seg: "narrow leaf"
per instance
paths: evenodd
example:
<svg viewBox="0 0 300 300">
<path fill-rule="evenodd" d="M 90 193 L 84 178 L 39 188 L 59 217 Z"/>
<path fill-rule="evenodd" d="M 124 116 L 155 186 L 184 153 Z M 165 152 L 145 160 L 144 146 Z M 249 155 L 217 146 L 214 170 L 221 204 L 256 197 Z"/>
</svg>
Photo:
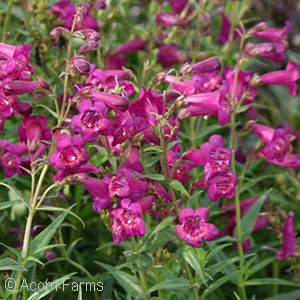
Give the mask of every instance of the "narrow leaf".
<svg viewBox="0 0 300 300">
<path fill-rule="evenodd" d="M 172 180 L 170 183 L 171 187 L 174 189 L 179 191 L 183 194 L 189 198 L 191 197 L 190 195 L 180 181 L 176 180 Z"/>
<path fill-rule="evenodd" d="M 27 271 L 27 269 L 18 262 L 10 258 L 5 258 L 1 260 L 0 261 L 0 271 L 5 271 L 10 270 L 22 272 Z"/>
<path fill-rule="evenodd" d="M 129 274 L 120 270 L 116 269 L 116 268 L 106 264 L 98 262 L 94 262 L 99 265 L 108 271 L 118 282 L 126 291 L 126 292 L 131 294 L 134 297 L 136 297 L 144 292 L 142 290 L 141 288 L 138 284 L 136 278 Z"/>
</svg>

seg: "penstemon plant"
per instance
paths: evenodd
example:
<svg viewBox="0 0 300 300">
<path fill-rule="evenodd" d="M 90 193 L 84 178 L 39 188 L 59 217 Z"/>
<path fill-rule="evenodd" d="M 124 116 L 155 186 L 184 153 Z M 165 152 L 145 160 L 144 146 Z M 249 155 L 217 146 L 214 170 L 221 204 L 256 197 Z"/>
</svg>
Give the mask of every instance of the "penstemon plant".
<svg viewBox="0 0 300 300">
<path fill-rule="evenodd" d="M 52 1 L 9 1 L 5 7 L 1 3 L 2 40 L 0 44 L 0 157 L 1 177 L 0 228 L 1 246 L 0 269 L 2 273 L 0 299 L 242 299 L 300 299 L 299 254 L 296 237 L 300 200 L 299 108 L 300 100 L 297 91 L 300 58 L 296 49 L 295 22 L 292 18 L 279 26 L 267 11 L 277 11 L 279 3 L 265 4 L 260 1 L 153 0 L 149 1 L 89 1 L 77 3 L 68 0 Z M 284 12 L 290 12 L 294 8 L 284 3 Z"/>
</svg>

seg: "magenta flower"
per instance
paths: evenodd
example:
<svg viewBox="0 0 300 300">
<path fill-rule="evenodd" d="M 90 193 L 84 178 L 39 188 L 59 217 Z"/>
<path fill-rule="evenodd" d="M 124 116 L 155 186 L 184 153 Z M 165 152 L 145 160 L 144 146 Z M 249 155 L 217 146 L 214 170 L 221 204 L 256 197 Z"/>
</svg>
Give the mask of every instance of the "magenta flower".
<svg viewBox="0 0 300 300">
<path fill-rule="evenodd" d="M 28 81 L 16 80 L 14 81 L 10 81 L 6 83 L 4 83 L 3 88 L 5 95 L 9 96 L 14 95 L 19 95 L 28 93 L 33 91 L 38 87 L 41 85 L 39 81 Z"/>
<path fill-rule="evenodd" d="M 216 201 L 223 197 L 228 198 L 234 197 L 236 190 L 235 188 L 237 184 L 238 180 L 237 176 L 229 170 L 230 161 L 231 161 L 232 150 L 229 148 L 224 148 L 224 142 L 223 138 L 219 135 L 214 135 L 210 137 L 209 142 L 203 143 L 200 148 L 200 150 L 192 149 L 187 153 L 186 158 L 191 160 L 201 165 L 204 165 L 204 178 L 200 179 L 197 183 L 196 182 L 194 188 L 208 188 L 208 196 L 211 201 Z"/>
<path fill-rule="evenodd" d="M 129 198 L 133 200 L 137 200 L 143 197 L 148 190 L 149 186 L 148 182 L 144 179 L 140 179 L 133 177 L 133 174 L 136 173 L 134 169 L 127 168 L 120 166 L 116 174 L 110 179 L 108 188 L 110 197 Z"/>
<path fill-rule="evenodd" d="M 166 45 L 161 45 L 159 51 L 157 55 L 157 60 L 164 68 L 168 68 L 172 66 L 173 64 L 178 63 L 182 61 L 182 56 L 178 48 L 175 44 L 170 44 Z"/>
<path fill-rule="evenodd" d="M 214 202 L 217 201 L 223 197 L 226 198 L 230 199 L 234 197 L 236 192 L 235 188 L 238 182 L 238 178 L 237 177 L 232 171 L 228 171 L 228 172 L 210 181 L 208 189 L 208 196 L 210 200 Z"/>
<path fill-rule="evenodd" d="M 285 54 L 285 49 L 284 45 L 277 43 L 264 43 L 256 44 L 248 43 L 245 47 L 244 52 L 249 56 L 256 56 L 270 60 L 276 62 L 280 62 L 284 60 L 286 55 Z"/>
<path fill-rule="evenodd" d="M 29 81 L 34 72 L 34 67 L 29 63 L 31 56 L 31 52 L 32 46 L 30 43 L 28 46 L 21 44 L 17 46 L 10 45 L 2 43 L 0 43 L 0 79 L 3 80 L 8 78 L 11 80 L 22 80 Z"/>
<path fill-rule="evenodd" d="M 288 153 L 292 151 L 292 146 L 290 143 L 290 139 L 289 130 L 280 128 L 274 129 L 264 125 L 258 124 L 251 124 L 250 127 L 267 145 L 261 151 L 268 160 L 277 160 L 280 164 L 280 162 L 284 161 L 285 157 Z"/>
<path fill-rule="evenodd" d="M 192 70 L 193 74 L 211 73 L 212 72 L 220 71 L 222 66 L 221 63 L 220 59 L 216 57 L 211 57 L 203 61 L 190 65 L 188 64 L 183 66 L 180 71 L 182 73 L 184 73 L 185 70 L 190 69 Z"/>
<path fill-rule="evenodd" d="M 217 39 L 220 45 L 223 45 L 227 43 L 229 39 L 230 32 L 232 24 L 227 15 L 226 15 L 223 7 L 222 6 L 220 10 L 221 16 L 221 28 L 219 34 L 218 39 Z M 238 34 L 235 30 L 233 37 L 233 41 L 234 40 L 238 38 Z"/>
<path fill-rule="evenodd" d="M 56 15 L 58 19 L 62 22 L 63 22 L 62 26 L 68 29 L 71 29 L 73 21 L 74 16 L 76 13 L 76 5 L 72 4 L 70 0 L 61 0 L 54 4 L 50 9 L 51 12 Z M 89 29 L 98 30 L 97 21 L 96 19 L 90 16 L 89 10 L 90 6 L 87 3 L 79 5 L 82 7 L 82 11 L 86 11 L 82 13 L 81 14 L 81 19 L 76 22 L 75 30 L 80 30 L 88 28 Z"/>
<path fill-rule="evenodd" d="M 107 176 L 100 180 L 92 177 L 86 177 L 83 184 L 86 189 L 90 194 L 94 202 L 93 205 L 94 210 L 98 213 L 100 213 L 102 209 L 106 208 L 109 206 L 111 198 L 109 194 L 108 186 L 109 186 L 110 177 Z"/>
<path fill-rule="evenodd" d="M 89 157 L 88 153 L 84 147 L 85 142 L 84 138 L 78 135 L 72 136 L 66 133 L 58 133 L 56 136 L 56 145 L 57 151 L 51 154 L 49 158 L 50 163 L 60 172 L 55 176 L 55 180 L 61 181 L 68 175 L 73 175 L 73 174 L 89 172 L 93 172 L 97 173 L 98 169 L 92 164 L 88 163 Z"/>
<path fill-rule="evenodd" d="M 113 209 L 111 213 L 111 219 L 113 238 L 115 245 L 118 245 L 120 242 L 125 240 L 134 235 L 143 236 L 146 232 L 146 226 L 144 222 L 141 218 L 143 213 L 141 205 L 137 202 L 133 202 L 129 199 L 123 199 L 121 202 L 121 208 Z"/>
<path fill-rule="evenodd" d="M 71 124 L 72 129 L 76 132 L 81 133 L 84 138 L 87 142 L 92 142 L 96 140 L 100 134 L 102 135 L 106 135 L 110 133 L 111 125 L 110 121 L 107 119 L 105 117 L 108 111 L 108 107 L 104 103 L 99 101 L 97 102 L 93 102 L 89 100 L 85 100 L 79 104 L 79 115 L 75 115 L 72 119 Z"/>
<path fill-rule="evenodd" d="M 127 98 L 122 95 L 113 94 L 109 93 L 101 92 L 95 88 L 94 87 L 91 91 L 92 96 L 95 101 L 100 101 L 106 104 L 107 106 L 108 107 L 114 110 L 119 112 L 123 112 L 127 110 L 129 105 L 129 102 Z"/>
<path fill-rule="evenodd" d="M 262 31 L 259 31 L 255 32 L 255 36 L 270 42 L 280 43 L 285 45 L 286 47 L 287 45 L 287 34 L 291 31 L 292 27 L 292 23 L 288 21 L 286 21 L 285 26 L 283 29 L 269 27 Z"/>
<path fill-rule="evenodd" d="M 161 12 L 157 14 L 156 18 L 156 22 L 161 25 L 169 27 L 175 26 L 180 24 L 181 23 L 177 16 L 167 13 Z"/>
<path fill-rule="evenodd" d="M 183 99 L 183 103 L 187 104 L 187 107 L 182 109 L 178 112 L 178 118 L 181 119 L 194 116 L 213 116 L 218 117 L 218 121 L 221 126 L 225 126 L 228 122 L 230 118 L 232 110 L 231 111 L 231 106 L 228 99 L 225 94 L 225 86 L 224 89 L 219 91 L 209 93 L 203 93 L 191 95 Z"/>
<path fill-rule="evenodd" d="M 194 210 L 191 208 L 185 208 L 181 210 L 178 217 L 181 224 L 176 226 L 176 230 L 179 238 L 185 241 L 191 245 L 195 247 L 200 247 L 203 245 L 203 241 L 209 241 L 215 239 L 219 233 L 217 228 L 212 224 L 206 223 L 208 219 L 209 213 L 209 209 L 205 207 L 201 207 Z"/>
<path fill-rule="evenodd" d="M 25 142 L 27 143 L 28 151 L 32 153 L 37 151 L 40 147 L 40 144 L 42 140 L 46 140 L 50 141 L 51 139 L 51 133 L 50 129 L 47 129 L 48 124 L 48 120 L 44 117 L 40 116 L 31 116 L 23 118 L 22 122 L 22 126 L 18 128 L 19 137 L 21 142 Z"/>
<path fill-rule="evenodd" d="M 125 42 L 117 47 L 116 51 L 120 54 L 131 53 L 136 52 L 141 50 L 145 50 L 146 46 L 146 42 L 142 39 L 141 38 L 137 38 L 137 39 L 130 40 Z"/>
<path fill-rule="evenodd" d="M 21 143 L 21 142 L 14 144 L 9 144 L 7 140 L 0 140 L 0 145 L 2 149 L 2 153 L 0 155 L 0 165 L 3 169 L 4 175 L 6 177 L 12 177 L 15 173 L 21 175 L 22 175 L 22 170 L 20 167 L 22 164 L 22 155 L 26 153 L 28 149 L 25 143 Z"/>
<path fill-rule="evenodd" d="M 295 97 L 297 93 L 297 86 L 296 82 L 300 77 L 300 73 L 298 65 L 295 62 L 289 61 L 287 65 L 286 70 L 275 71 L 264 74 L 259 77 L 259 83 L 264 84 L 285 85 L 289 86 L 289 89 L 291 96 Z"/>
<path fill-rule="evenodd" d="M 291 255 L 295 255 L 297 244 L 294 227 L 294 212 L 290 211 L 286 220 L 285 221 L 283 228 L 282 237 L 282 249 L 276 251 L 276 258 L 279 260 L 283 260 L 287 258 L 287 257 Z"/>
</svg>

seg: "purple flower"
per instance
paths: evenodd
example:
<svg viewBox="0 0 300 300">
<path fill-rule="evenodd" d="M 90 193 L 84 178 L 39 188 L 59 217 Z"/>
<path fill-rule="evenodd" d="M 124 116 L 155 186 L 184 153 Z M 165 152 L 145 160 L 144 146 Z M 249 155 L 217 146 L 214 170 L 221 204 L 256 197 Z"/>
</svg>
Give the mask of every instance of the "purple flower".
<svg viewBox="0 0 300 300">
<path fill-rule="evenodd" d="M 121 166 L 116 173 L 110 180 L 108 188 L 110 197 L 129 198 L 133 200 L 137 200 L 143 197 L 148 190 L 149 186 L 148 182 L 144 179 L 140 179 L 133 177 L 133 174 L 136 173 L 135 170 Z"/>
<path fill-rule="evenodd" d="M 118 46 L 116 50 L 119 54 L 131 53 L 136 52 L 141 50 L 145 50 L 146 46 L 146 44 L 144 40 L 140 38 L 138 38 L 136 39 L 130 40 Z"/>
<path fill-rule="evenodd" d="M 229 39 L 231 28 L 232 25 L 231 22 L 226 14 L 225 15 L 224 9 L 222 6 L 220 10 L 221 12 L 221 27 L 218 38 L 218 41 L 220 45 L 223 45 L 227 43 Z M 235 40 L 238 36 L 237 32 L 235 31 L 233 36 L 233 40 Z"/>
<path fill-rule="evenodd" d="M 156 18 L 156 22 L 161 25 L 171 27 L 177 25 L 181 24 L 180 23 L 179 19 L 175 15 L 167 13 L 161 12 L 157 14 Z"/>
<path fill-rule="evenodd" d="M 269 27 L 262 31 L 259 31 L 255 32 L 255 36 L 265 40 L 267 41 L 284 44 L 286 47 L 287 45 L 287 34 L 291 31 L 292 27 L 292 23 L 288 21 L 286 21 L 285 26 L 283 29 Z"/>
<path fill-rule="evenodd" d="M 295 97 L 297 93 L 297 86 L 296 82 L 300 77 L 300 73 L 298 65 L 295 62 L 289 61 L 287 65 L 286 70 L 275 71 L 264 74 L 259 77 L 259 83 L 264 84 L 285 85 L 289 86 L 289 90 L 292 97 Z"/>
<path fill-rule="evenodd" d="M 87 177 L 84 182 L 83 184 L 86 189 L 90 194 L 92 198 L 94 201 L 93 206 L 94 210 L 98 213 L 103 209 L 107 207 L 110 203 L 111 198 L 109 194 L 108 186 L 109 186 L 110 177 L 107 176 L 100 180 L 92 177 Z"/>
<path fill-rule="evenodd" d="M 209 215 L 209 209 L 205 207 L 201 207 L 194 210 L 191 208 L 185 208 L 180 211 L 179 216 L 179 220 L 182 224 L 176 226 L 176 230 L 179 238 L 185 241 L 191 245 L 195 247 L 200 247 L 203 245 L 203 241 L 209 241 L 215 239 L 219 233 L 217 228 L 212 224 L 206 223 Z"/>
<path fill-rule="evenodd" d="M 261 151 L 268 160 L 277 160 L 279 163 L 284 161 L 286 155 L 292 150 L 292 146 L 290 143 L 290 137 L 289 130 L 280 128 L 274 129 L 264 125 L 258 124 L 251 124 L 250 127 L 267 145 Z"/>
<path fill-rule="evenodd" d="M 157 60 L 164 68 L 168 68 L 172 66 L 173 64 L 178 63 L 182 61 L 182 56 L 176 44 L 169 44 L 167 45 L 161 45 L 159 51 L 157 55 Z"/>
<path fill-rule="evenodd" d="M 245 47 L 244 52 L 249 56 L 257 56 L 276 62 L 280 62 L 284 60 L 285 58 L 285 49 L 284 45 L 276 43 L 264 43 L 256 44 L 248 43 Z"/>
<path fill-rule="evenodd" d="M 184 73 L 186 70 L 191 69 L 194 75 L 195 74 L 209 73 L 213 72 L 220 71 L 222 66 L 221 63 L 220 59 L 216 57 L 211 57 L 203 61 L 190 65 L 188 64 L 183 66 L 180 71 L 182 73 Z"/>
<path fill-rule="evenodd" d="M 138 203 L 133 202 L 129 199 L 123 199 L 121 202 L 121 208 L 113 209 L 111 213 L 111 219 L 113 238 L 115 245 L 118 245 L 120 242 L 125 240 L 134 235 L 143 236 L 146 232 L 146 226 L 144 222 L 141 218 L 143 213 L 141 205 Z"/>
<path fill-rule="evenodd" d="M 21 156 L 27 152 L 27 146 L 24 144 L 26 143 L 9 144 L 7 140 L 0 140 L 0 145 L 2 149 L 2 153 L 0 155 L 0 165 L 3 169 L 5 178 L 6 177 L 11 177 L 16 173 L 20 175 L 22 175 L 22 170 L 20 167 L 22 164 L 22 160 Z"/>
<path fill-rule="evenodd" d="M 129 105 L 129 102 L 127 98 L 123 96 L 109 93 L 101 92 L 95 88 L 94 87 L 91 91 L 92 96 L 95 101 L 100 101 L 104 103 L 110 108 L 119 112 L 123 112 L 127 110 Z"/>
<path fill-rule="evenodd" d="M 105 117 L 108 111 L 108 107 L 104 103 L 100 101 L 96 102 L 93 102 L 89 100 L 85 100 L 80 103 L 79 108 L 79 115 L 75 115 L 72 119 L 71 126 L 74 131 L 82 134 L 82 135 L 87 142 L 92 142 L 96 140 L 99 134 L 104 135 L 109 134 L 111 126 L 110 122 Z"/>
<path fill-rule="evenodd" d="M 294 219 L 294 212 L 290 211 L 286 220 L 285 221 L 283 228 L 282 237 L 282 249 L 276 251 L 276 258 L 279 260 L 283 260 L 287 258 L 287 257 L 291 255 L 295 255 L 297 244 L 296 236 L 295 235 L 293 219 Z"/>
<path fill-rule="evenodd" d="M 18 130 L 20 141 L 25 142 L 27 143 L 28 151 L 32 153 L 37 151 L 40 147 L 40 144 L 41 140 L 46 140 L 50 141 L 51 139 L 51 134 L 50 129 L 47 129 L 48 124 L 48 120 L 44 117 L 40 116 L 29 116 L 22 119 L 22 125 Z"/>
<path fill-rule="evenodd" d="M 38 81 L 30 81 L 14 80 L 16 81 L 11 81 L 4 84 L 3 87 L 3 88 L 5 95 L 9 96 L 14 95 L 19 95 L 28 93 L 33 91 L 38 87 L 40 87 L 40 82 Z"/>
<path fill-rule="evenodd" d="M 194 116 L 213 116 L 218 117 L 218 121 L 221 126 L 225 126 L 228 122 L 230 118 L 232 110 L 231 111 L 231 106 L 228 99 L 225 94 L 225 86 L 222 90 L 214 92 L 208 93 L 203 93 L 190 95 L 183 99 L 183 103 L 187 104 L 187 107 L 182 109 L 178 112 L 178 118 L 181 119 Z"/>
<path fill-rule="evenodd" d="M 211 181 L 210 181 L 208 189 L 208 196 L 210 200 L 214 202 L 222 198 L 222 197 L 230 199 L 234 197 L 236 190 L 235 188 L 238 182 L 238 179 L 236 175 L 232 171 L 228 171 L 228 172 L 218 177 Z"/>
<path fill-rule="evenodd" d="M 72 4 L 70 0 L 61 0 L 54 4 L 50 9 L 51 12 L 57 16 L 57 18 L 63 22 L 62 26 L 68 29 L 71 29 L 73 21 L 74 16 L 76 13 L 76 5 Z M 85 4 L 80 4 L 82 13 L 81 14 L 81 19 L 76 22 L 75 30 L 80 30 L 88 28 L 89 29 L 98 30 L 97 21 L 96 19 L 90 16 L 89 11 L 89 4 L 84 3 Z"/>
<path fill-rule="evenodd" d="M 21 44 L 17 46 L 10 45 L 2 43 L 0 43 L 0 79 L 3 80 L 8 78 L 11 80 L 22 80 L 29 81 L 34 72 L 34 67 L 29 63 L 31 56 L 31 52 L 32 46 L 30 43 L 28 46 Z"/>
<path fill-rule="evenodd" d="M 58 133 L 56 136 L 56 145 L 57 151 L 51 154 L 49 158 L 50 163 L 59 171 L 55 178 L 55 180 L 61 181 L 63 179 L 68 175 L 71 175 L 79 173 L 92 172 L 98 172 L 98 169 L 94 165 L 87 163 L 89 159 L 89 155 L 84 146 L 85 141 L 83 137 L 76 135 L 72 136 L 66 133 Z"/>
</svg>

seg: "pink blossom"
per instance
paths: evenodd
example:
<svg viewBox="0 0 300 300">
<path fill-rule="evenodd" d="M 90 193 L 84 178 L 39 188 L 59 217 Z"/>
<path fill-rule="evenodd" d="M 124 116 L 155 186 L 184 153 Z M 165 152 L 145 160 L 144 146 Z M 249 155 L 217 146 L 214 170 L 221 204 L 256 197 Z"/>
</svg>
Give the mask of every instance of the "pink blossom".
<svg viewBox="0 0 300 300">
<path fill-rule="evenodd" d="M 255 36 L 270 42 L 281 43 L 287 46 L 287 34 L 291 31 L 292 27 L 292 23 L 286 20 L 285 27 L 281 29 L 277 28 L 273 28 L 269 27 L 262 31 L 259 31 L 255 32 Z"/>
<path fill-rule="evenodd" d="M 282 247 L 281 249 L 276 251 L 276 258 L 279 260 L 283 260 L 287 258 L 288 256 L 295 255 L 297 244 L 294 227 L 294 212 L 290 211 L 287 218 L 284 223 L 283 227 L 282 236 Z"/>
<path fill-rule="evenodd" d="M 261 75 L 259 79 L 259 83 L 264 84 L 285 85 L 289 86 L 289 89 L 291 96 L 295 97 L 297 93 L 297 86 L 296 82 L 300 77 L 300 73 L 298 65 L 295 62 L 289 61 L 287 65 L 286 70 L 275 71 L 271 72 Z"/>
<path fill-rule="evenodd" d="M 146 227 L 145 223 L 141 218 L 143 213 L 141 205 L 137 202 L 133 202 L 129 199 L 123 199 L 121 202 L 121 208 L 113 209 L 111 213 L 111 219 L 113 238 L 115 245 L 118 245 L 120 242 L 125 240 L 134 235 L 143 236 L 146 232 Z"/>
<path fill-rule="evenodd" d="M 176 226 L 176 230 L 179 238 L 185 241 L 191 245 L 195 247 L 200 247 L 203 245 L 203 241 L 209 241 L 215 239 L 219 233 L 217 228 L 212 224 L 206 223 L 208 219 L 209 213 L 209 209 L 205 207 L 201 207 L 194 210 L 191 208 L 185 208 L 180 211 L 179 216 L 179 222 L 183 224 Z"/>
<path fill-rule="evenodd" d="M 76 132 L 81 133 L 84 138 L 87 142 L 91 142 L 96 140 L 99 135 L 106 135 L 110 133 L 111 125 L 108 119 L 105 118 L 108 111 L 108 107 L 102 102 L 93 102 L 89 100 L 85 100 L 79 104 L 79 115 L 75 115 L 72 119 L 71 124 L 72 129 Z"/>
<path fill-rule="evenodd" d="M 159 51 L 157 55 L 157 60 L 164 68 L 168 68 L 172 66 L 173 64 L 178 63 L 182 61 L 182 56 L 176 44 L 169 44 L 167 45 L 161 45 Z"/>
</svg>

